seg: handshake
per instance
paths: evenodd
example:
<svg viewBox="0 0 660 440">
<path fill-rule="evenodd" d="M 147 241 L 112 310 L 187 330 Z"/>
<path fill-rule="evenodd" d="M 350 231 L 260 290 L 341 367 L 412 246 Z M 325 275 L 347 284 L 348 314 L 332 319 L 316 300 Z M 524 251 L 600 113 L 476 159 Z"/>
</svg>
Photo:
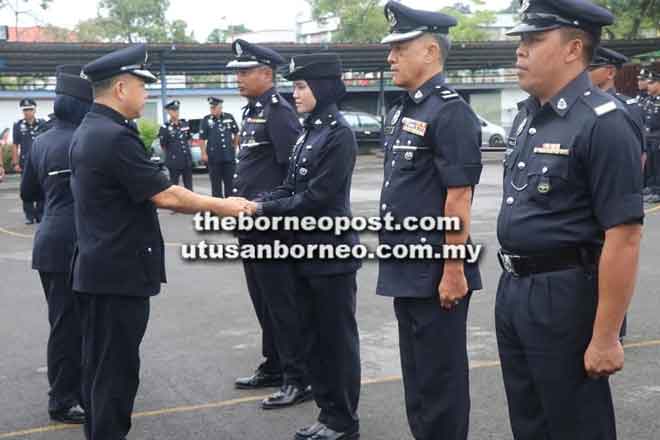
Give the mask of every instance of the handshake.
<svg viewBox="0 0 660 440">
<path fill-rule="evenodd" d="M 257 203 L 246 199 L 241 197 L 229 197 L 222 200 L 223 209 L 221 213 L 219 212 L 217 213 L 226 216 L 230 216 L 237 217 L 241 214 L 251 215 L 249 216 L 255 215 L 257 208 Z"/>
</svg>

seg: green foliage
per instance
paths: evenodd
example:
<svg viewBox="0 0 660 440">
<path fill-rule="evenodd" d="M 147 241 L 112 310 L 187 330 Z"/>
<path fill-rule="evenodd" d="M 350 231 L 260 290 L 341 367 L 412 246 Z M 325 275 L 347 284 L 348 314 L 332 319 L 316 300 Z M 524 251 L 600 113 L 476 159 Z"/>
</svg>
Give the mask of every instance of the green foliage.
<svg viewBox="0 0 660 440">
<path fill-rule="evenodd" d="M 33 0 L 20 0 L 18 4 L 19 9 L 23 9 L 21 5 L 31 4 L 30 6 L 37 4 L 41 9 L 45 10 L 49 7 L 52 0 L 39 0 L 37 1 Z M 0 9 L 3 9 L 5 7 L 9 7 L 13 9 L 16 5 L 16 0 L 0 0 Z"/>
<path fill-rule="evenodd" d="M 171 22 L 166 21 L 165 13 L 169 7 L 169 0 L 99 0 L 97 17 L 79 22 L 76 29 L 81 41 L 102 42 L 194 42 L 194 37 L 193 33 L 188 34 L 187 25 L 182 19 Z"/>
<path fill-rule="evenodd" d="M 387 34 L 389 27 L 383 11 L 383 7 L 378 0 L 308 0 L 311 6 L 314 19 L 321 20 L 330 14 L 339 17 L 341 21 L 338 32 L 333 37 L 334 42 L 369 43 L 378 43 Z"/>
<path fill-rule="evenodd" d="M 2 159 L 2 163 L 6 173 L 8 174 L 13 172 L 13 168 L 11 165 L 12 154 L 11 149 L 11 145 L 4 145 L 0 144 L 0 149 L 2 153 L 0 157 Z"/>
<path fill-rule="evenodd" d="M 496 15 L 494 11 L 481 10 L 471 13 L 466 13 L 465 8 L 461 7 L 463 5 L 458 4 L 452 7 L 444 8 L 440 12 L 456 17 L 458 21 L 458 25 L 450 29 L 450 35 L 453 41 L 487 41 L 491 37 L 488 31 L 481 26 L 494 23 L 496 19 Z"/>
<path fill-rule="evenodd" d="M 660 31 L 660 0 L 596 0 L 596 3 L 606 7 L 616 16 L 617 20 L 615 24 L 605 29 L 605 34 L 608 38 L 627 39 L 633 39 L 642 38 L 647 36 L 656 37 Z"/>
<path fill-rule="evenodd" d="M 138 122 L 138 127 L 140 136 L 145 146 L 146 151 L 150 154 L 153 152 L 151 145 L 158 136 L 159 129 L 159 125 L 152 121 L 144 119 L 140 119 Z"/>
<path fill-rule="evenodd" d="M 251 32 L 245 25 L 241 24 L 239 25 L 230 25 L 227 29 L 223 29 L 217 28 L 212 31 L 207 38 L 207 43 L 218 44 L 227 42 L 232 40 L 234 35 L 244 33 Z"/>
</svg>

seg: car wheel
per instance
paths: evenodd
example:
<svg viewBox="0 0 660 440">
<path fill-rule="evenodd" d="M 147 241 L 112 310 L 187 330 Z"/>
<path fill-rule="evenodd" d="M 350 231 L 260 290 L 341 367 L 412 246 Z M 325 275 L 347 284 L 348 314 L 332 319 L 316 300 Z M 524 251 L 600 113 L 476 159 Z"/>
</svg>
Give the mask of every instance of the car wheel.
<svg viewBox="0 0 660 440">
<path fill-rule="evenodd" d="M 500 147 L 504 145 L 504 141 L 503 137 L 499 134 L 495 134 L 490 137 L 489 142 L 489 146 L 492 147 Z"/>
</svg>

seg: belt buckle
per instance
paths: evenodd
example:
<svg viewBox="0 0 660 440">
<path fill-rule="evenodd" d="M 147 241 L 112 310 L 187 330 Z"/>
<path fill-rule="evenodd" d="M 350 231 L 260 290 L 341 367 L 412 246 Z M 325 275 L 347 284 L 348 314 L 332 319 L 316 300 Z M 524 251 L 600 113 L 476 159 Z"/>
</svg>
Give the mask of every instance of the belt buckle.
<svg viewBox="0 0 660 440">
<path fill-rule="evenodd" d="M 501 266 L 503 270 L 517 278 L 519 275 L 515 269 L 514 260 L 519 257 L 512 255 L 506 254 L 500 250 L 498 253 L 498 258 Z"/>
</svg>

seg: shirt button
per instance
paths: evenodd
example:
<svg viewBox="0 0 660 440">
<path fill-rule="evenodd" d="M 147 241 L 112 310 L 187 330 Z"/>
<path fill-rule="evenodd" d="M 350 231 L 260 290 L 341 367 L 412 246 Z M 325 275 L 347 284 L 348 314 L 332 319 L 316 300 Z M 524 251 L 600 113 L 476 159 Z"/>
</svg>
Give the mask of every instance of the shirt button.
<svg viewBox="0 0 660 440">
<path fill-rule="evenodd" d="M 237 187 L 236 189 L 235 187 L 233 190 L 233 193 L 237 193 L 238 191 Z"/>
<path fill-rule="evenodd" d="M 237 164 L 241 162 L 240 161 L 239 159 L 236 159 L 236 162 Z"/>
<path fill-rule="evenodd" d="M 526 165 L 525 163 L 521 161 L 521 162 L 518 163 L 517 168 L 521 170 L 525 169 Z"/>
<path fill-rule="evenodd" d="M 391 162 L 392 167 L 394 167 L 396 163 L 395 160 L 392 160 L 392 164 Z"/>
<path fill-rule="evenodd" d="M 234 174 L 233 177 L 234 179 L 238 178 L 238 174 Z"/>
<path fill-rule="evenodd" d="M 515 200 L 513 197 L 508 197 L 506 200 L 507 205 L 513 205 L 513 204 Z"/>
<path fill-rule="evenodd" d="M 538 132 L 537 131 L 534 127 L 531 127 L 528 132 L 529 134 L 533 136 L 534 135 Z"/>
<path fill-rule="evenodd" d="M 382 204 L 381 208 L 382 208 L 383 211 L 387 209 L 387 204 Z"/>
<path fill-rule="evenodd" d="M 302 162 L 305 163 L 307 162 L 307 158 L 302 158 Z"/>
<path fill-rule="evenodd" d="M 385 183 L 385 187 L 389 187 L 390 185 L 390 181 L 388 181 Z"/>
<path fill-rule="evenodd" d="M 545 174 L 547 173 L 549 169 L 547 168 L 549 167 L 543 167 L 542 169 L 542 173 Z"/>
<path fill-rule="evenodd" d="M 425 243 L 427 242 L 427 238 L 425 237 L 421 237 L 420 240 L 421 243 Z"/>
</svg>

